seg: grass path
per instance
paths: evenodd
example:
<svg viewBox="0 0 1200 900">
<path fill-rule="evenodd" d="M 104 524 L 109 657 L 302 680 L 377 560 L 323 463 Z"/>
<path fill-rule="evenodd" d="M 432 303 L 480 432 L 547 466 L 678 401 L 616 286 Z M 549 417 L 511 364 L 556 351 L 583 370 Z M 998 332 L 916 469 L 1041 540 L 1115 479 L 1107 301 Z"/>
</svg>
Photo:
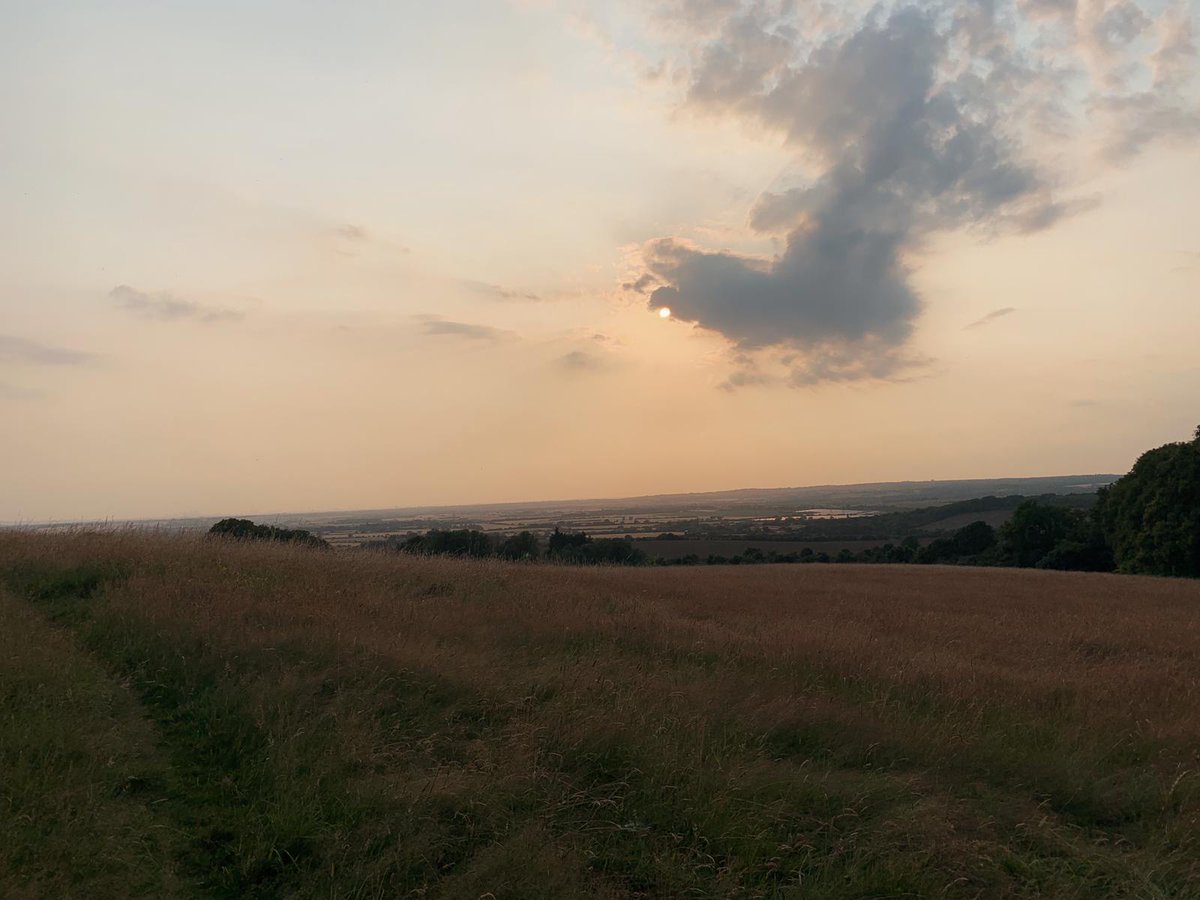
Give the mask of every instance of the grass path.
<svg viewBox="0 0 1200 900">
<path fill-rule="evenodd" d="M 98 663 L 75 645 L 72 635 L 52 626 L 25 602 L 0 589 L 0 896 L 7 898 L 62 897 L 179 896 L 175 860 L 175 830 L 160 805 L 167 768 L 156 747 L 155 732 L 128 688 L 111 678 Z"/>
</svg>

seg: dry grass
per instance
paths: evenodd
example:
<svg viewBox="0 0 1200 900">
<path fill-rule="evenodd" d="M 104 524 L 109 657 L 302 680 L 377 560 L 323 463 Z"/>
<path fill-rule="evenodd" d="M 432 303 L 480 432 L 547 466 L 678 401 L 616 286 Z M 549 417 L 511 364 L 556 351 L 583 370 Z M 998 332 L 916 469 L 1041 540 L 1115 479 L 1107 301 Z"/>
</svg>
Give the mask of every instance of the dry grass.
<svg viewBox="0 0 1200 900">
<path fill-rule="evenodd" d="M 186 890 L 228 896 L 845 896 L 1200 896 L 1200 583 L 1076 573 L 926 567 L 812 566 L 590 569 L 318 552 L 128 533 L 0 536 L 0 572 L 117 678 L 128 680 L 152 720 L 171 775 L 156 798 L 182 835 L 178 856 Z"/>
<path fill-rule="evenodd" d="M 161 782 L 165 767 L 155 752 L 153 729 L 140 715 L 137 702 L 123 686 L 113 683 L 96 662 L 73 646 L 70 636 L 52 629 L 37 612 L 11 596 L 0 594 L 0 894 L 4 898 L 142 895 L 164 897 L 177 893 L 170 824 L 141 798 Z"/>
</svg>

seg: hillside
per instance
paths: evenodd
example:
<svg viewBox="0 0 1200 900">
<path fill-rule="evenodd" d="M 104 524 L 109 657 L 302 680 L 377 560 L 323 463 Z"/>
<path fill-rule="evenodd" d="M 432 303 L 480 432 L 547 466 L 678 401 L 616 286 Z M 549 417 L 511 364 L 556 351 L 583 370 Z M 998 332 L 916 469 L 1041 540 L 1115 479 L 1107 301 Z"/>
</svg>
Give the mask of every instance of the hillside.
<svg viewBox="0 0 1200 900">
<path fill-rule="evenodd" d="M 1200 895 L 1200 581 L 1007 569 L 849 565 L 677 568 L 576 568 L 320 550 L 130 532 L 0 536 L 0 896 L 437 897 L 1159 897 Z"/>
</svg>

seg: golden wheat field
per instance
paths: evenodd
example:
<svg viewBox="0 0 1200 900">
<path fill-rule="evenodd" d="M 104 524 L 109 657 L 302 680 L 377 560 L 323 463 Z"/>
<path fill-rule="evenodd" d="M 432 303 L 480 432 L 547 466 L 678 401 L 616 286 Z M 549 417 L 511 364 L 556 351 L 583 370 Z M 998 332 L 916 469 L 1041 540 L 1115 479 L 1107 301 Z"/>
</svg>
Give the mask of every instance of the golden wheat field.
<svg viewBox="0 0 1200 900">
<path fill-rule="evenodd" d="M 836 565 L 669 568 L 574 568 L 317 550 L 133 532 L 0 535 L 3 635 L 0 639 L 0 896 L 441 897 L 1200 897 L 1200 582 L 1026 570 Z"/>
</svg>

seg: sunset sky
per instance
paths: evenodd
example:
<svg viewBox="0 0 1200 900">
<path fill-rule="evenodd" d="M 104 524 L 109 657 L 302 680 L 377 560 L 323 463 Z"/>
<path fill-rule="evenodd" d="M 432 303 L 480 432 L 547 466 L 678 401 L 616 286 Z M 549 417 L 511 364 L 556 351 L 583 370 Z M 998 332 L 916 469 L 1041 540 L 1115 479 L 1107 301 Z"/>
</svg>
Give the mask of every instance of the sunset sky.
<svg viewBox="0 0 1200 900">
<path fill-rule="evenodd" d="M 1063 0 L 872 4 L 729 0 L 307 0 L 0 3 L 0 416 L 0 522 L 213 515 L 601 496 L 850 482 L 1125 471 L 1143 449 L 1190 436 L 1200 416 L 1200 3 Z"/>
</svg>

